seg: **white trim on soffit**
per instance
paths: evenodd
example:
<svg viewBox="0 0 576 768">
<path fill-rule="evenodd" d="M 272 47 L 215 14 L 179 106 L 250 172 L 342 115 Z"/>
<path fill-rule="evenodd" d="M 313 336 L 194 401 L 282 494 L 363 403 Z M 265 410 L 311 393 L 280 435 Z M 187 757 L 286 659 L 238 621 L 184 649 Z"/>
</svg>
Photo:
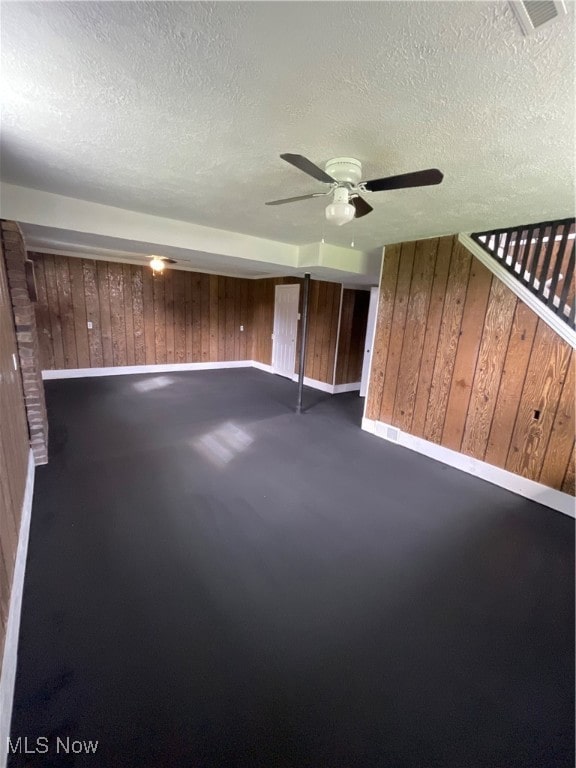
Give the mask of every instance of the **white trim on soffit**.
<svg viewBox="0 0 576 768">
<path fill-rule="evenodd" d="M 23 591 L 25 569 L 29 537 L 35 470 L 33 454 L 30 450 L 29 456 L 18 543 L 12 587 L 0 681 L 0 768 L 5 768 L 7 762 L 8 740 L 10 729 L 17 661 L 17 654 Z"/>
<path fill-rule="evenodd" d="M 521 300 L 531 309 L 565 341 L 576 349 L 576 332 L 554 312 L 548 307 L 534 294 L 503 267 L 495 258 L 491 256 L 477 243 L 469 235 L 461 233 L 458 237 L 460 243 L 468 250 L 512 291 Z"/>
<path fill-rule="evenodd" d="M 376 436 L 419 453 L 501 487 L 572 517 L 576 517 L 576 500 L 570 495 L 489 464 L 485 462 L 412 435 L 383 422 L 362 418 L 362 429 Z"/>
</svg>

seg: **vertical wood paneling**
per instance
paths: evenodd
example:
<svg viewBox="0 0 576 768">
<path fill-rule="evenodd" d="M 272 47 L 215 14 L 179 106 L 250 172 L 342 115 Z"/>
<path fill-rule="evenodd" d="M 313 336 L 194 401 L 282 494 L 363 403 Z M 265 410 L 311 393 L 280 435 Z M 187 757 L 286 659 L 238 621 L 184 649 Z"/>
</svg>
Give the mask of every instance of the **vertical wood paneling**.
<svg viewBox="0 0 576 768">
<path fill-rule="evenodd" d="M 166 313 L 163 275 L 153 275 L 153 282 L 154 310 L 154 331 L 156 364 L 164 364 L 167 362 L 166 345 Z"/>
<path fill-rule="evenodd" d="M 135 365 L 135 346 L 134 323 L 134 314 L 132 290 L 132 274 L 130 265 L 124 264 L 122 268 L 123 293 L 124 297 L 123 314 L 125 327 L 126 349 L 126 365 Z"/>
<path fill-rule="evenodd" d="M 168 268 L 162 276 L 162 280 L 164 285 L 165 325 L 166 363 L 175 363 L 175 337 L 174 314 L 174 281 L 175 271 Z"/>
<path fill-rule="evenodd" d="M 525 304 L 516 299 L 516 306 L 499 388 L 495 403 L 487 446 L 483 459 L 494 466 L 504 467 L 506 462 L 526 373 L 530 359 L 538 318 Z"/>
<path fill-rule="evenodd" d="M 219 312 L 219 302 L 220 298 L 219 294 L 218 277 L 210 274 L 209 281 L 209 302 L 205 305 L 206 299 L 205 294 L 202 292 L 202 355 L 203 359 L 214 359 L 218 360 L 222 359 L 219 355 L 219 345 L 220 341 L 219 326 L 220 313 Z"/>
<path fill-rule="evenodd" d="M 438 239 L 433 239 L 417 242 L 415 250 L 414 263 L 403 338 L 398 380 L 392 420 L 402 429 L 408 431 L 411 427 L 416 399 L 419 375 L 421 366 L 424 340 L 438 246 Z"/>
<path fill-rule="evenodd" d="M 218 347 L 218 360 L 226 360 L 226 278 L 216 278 L 218 294 L 217 307 Z"/>
<path fill-rule="evenodd" d="M 305 375 L 316 380 L 318 376 L 320 365 L 320 346 L 318 343 L 318 339 L 320 331 L 320 321 L 319 308 L 321 300 L 321 291 L 322 283 L 316 281 L 310 282 L 310 307 L 308 319 L 308 335 L 306 351 Z"/>
<path fill-rule="evenodd" d="M 557 410 L 540 474 L 539 481 L 548 486 L 561 488 L 572 456 L 575 428 L 575 357 L 573 351 Z"/>
<path fill-rule="evenodd" d="M 202 327 L 201 304 L 201 275 L 191 275 L 192 326 L 192 344 L 191 361 L 202 361 Z M 209 303 L 209 286 L 205 292 L 208 298 Z M 210 340 L 208 338 L 208 350 Z"/>
<path fill-rule="evenodd" d="M 54 255 L 46 255 L 43 260 L 45 273 L 46 293 L 51 331 L 50 337 L 53 345 L 53 353 L 54 365 L 56 369 L 65 369 L 64 353 L 59 305 L 56 280 L 56 272 L 54 259 Z M 43 328 L 39 327 L 39 333 L 43 333 Z"/>
<path fill-rule="evenodd" d="M 338 352 L 336 360 L 336 373 L 335 384 L 356 383 L 360 381 L 361 377 L 364 354 L 367 321 L 370 295 L 368 291 L 362 290 L 344 289 L 342 296 L 342 310 L 340 322 L 340 331 L 338 341 Z"/>
<path fill-rule="evenodd" d="M 187 302 L 186 291 L 189 284 L 189 274 L 181 271 L 173 271 L 173 278 L 174 323 L 174 358 L 176 363 L 184 363 L 186 360 L 186 335 L 187 313 Z"/>
<path fill-rule="evenodd" d="M 455 360 L 470 269 L 471 256 L 459 243 L 455 243 L 452 254 L 436 355 L 424 431 L 425 439 L 439 443 L 441 441 Z"/>
<path fill-rule="evenodd" d="M 157 364 L 156 354 L 155 331 L 154 298 L 154 277 L 150 269 L 142 269 L 142 278 L 143 315 L 144 319 L 145 343 L 145 349 L 146 365 Z"/>
<path fill-rule="evenodd" d="M 504 368 L 504 362 L 516 306 L 516 297 L 500 280 L 493 278 L 491 292 L 485 317 L 476 372 L 473 383 L 461 451 L 473 456 L 485 455 L 499 387 Z"/>
<path fill-rule="evenodd" d="M 123 265 L 118 263 L 110 263 L 108 266 L 108 278 L 112 343 L 113 365 L 118 366 L 126 364 L 127 356 L 126 331 L 124 313 L 124 295 L 123 272 Z"/>
<path fill-rule="evenodd" d="M 74 316 L 68 259 L 61 256 L 55 256 L 54 263 L 55 263 L 56 281 L 62 331 L 62 336 L 64 355 L 64 368 L 75 368 L 79 367 L 76 346 L 76 342 Z"/>
<path fill-rule="evenodd" d="M 254 304 L 256 281 L 244 279 L 195 273 L 172 269 L 156 276 L 147 268 L 133 265 L 34 254 L 40 279 L 40 299 L 36 309 L 39 331 L 44 340 L 45 367 L 94 367 L 252 359 L 255 339 L 261 340 L 272 333 L 266 328 L 255 334 L 253 328 L 256 311 Z M 265 321 L 273 318 L 273 302 L 260 317 Z M 336 341 L 328 334 L 327 341 L 332 347 Z M 93 329 L 87 329 L 87 321 L 93 322 Z M 273 290 L 273 282 L 265 281 Z"/>
<path fill-rule="evenodd" d="M 399 333 L 391 336 L 389 343 L 388 355 L 381 400 L 379 417 L 381 421 L 390 422 L 392 417 L 397 386 L 402 349 L 403 335 Z M 415 242 L 402 244 L 392 323 L 394 327 L 404 329 L 414 260 Z"/>
<path fill-rule="evenodd" d="M 426 328 L 416 396 L 413 413 L 412 423 L 408 431 L 421 436 L 424 432 L 425 424 L 437 350 L 446 293 L 446 288 L 452 253 L 455 241 L 454 237 L 444 237 L 439 240 L 428 313 L 426 320 Z"/>
<path fill-rule="evenodd" d="M 561 490 L 568 494 L 575 495 L 575 480 L 576 458 L 576 443 L 573 443 L 571 454 L 561 488 Z"/>
<path fill-rule="evenodd" d="M 244 331 L 240 333 L 240 338 L 239 359 L 250 359 L 251 356 L 249 352 L 250 346 L 249 334 L 251 327 L 249 320 L 249 304 L 248 300 L 249 280 L 243 279 L 240 285 L 240 299 L 239 303 L 240 309 L 240 324 L 244 327 Z"/>
<path fill-rule="evenodd" d="M 76 366 L 81 368 L 90 367 L 90 351 L 87 324 L 83 263 L 81 259 L 69 259 L 68 264 L 70 279 L 70 286 L 74 324 L 74 330 L 77 356 L 76 359 Z"/>
<path fill-rule="evenodd" d="M 140 268 L 132 266 L 130 270 L 132 301 L 132 316 L 134 340 L 134 349 L 135 365 L 146 365 L 146 342 L 145 331 L 144 308 L 143 279 L 143 272 Z"/>
<path fill-rule="evenodd" d="M 539 320 L 531 356 L 517 414 L 516 422 L 506 463 L 506 469 L 529 478 L 539 478 L 561 393 L 568 370 L 571 353 L 571 348 L 546 324 Z M 539 412 L 538 418 L 535 411 Z"/>
<path fill-rule="evenodd" d="M 92 322 L 92 329 L 88 330 L 89 355 L 90 357 L 89 367 L 103 367 L 103 361 L 102 337 L 101 328 L 100 303 L 98 285 L 98 277 L 96 264 L 94 261 L 84 260 L 82 262 L 84 277 L 84 299 L 86 311 L 86 320 Z M 38 314 L 39 306 L 37 306 L 36 316 L 38 328 L 41 328 L 41 320 Z M 56 363 L 53 367 L 57 368 Z"/>
<path fill-rule="evenodd" d="M 339 283 L 311 280 L 309 299 L 309 317 L 306 352 L 305 375 L 310 378 L 332 384 L 334 379 L 334 368 L 336 349 L 341 287 Z M 251 341 L 251 345 L 246 347 L 253 359 L 268 365 L 272 362 L 272 336 L 274 317 L 275 287 L 282 284 L 287 285 L 296 283 L 302 286 L 302 282 L 299 278 L 285 277 L 250 281 L 249 292 L 249 301 L 252 305 L 252 330 L 248 337 Z M 295 373 L 298 372 L 301 327 L 299 323 L 296 353 Z M 302 289 L 299 296 L 302 303 Z"/>
<path fill-rule="evenodd" d="M 53 345 L 47 295 L 44 266 L 44 261 L 41 256 L 39 259 L 35 254 L 29 254 L 29 258 L 33 259 L 35 263 L 35 273 L 38 299 L 36 307 L 36 314 L 39 318 L 38 324 L 39 332 L 38 334 L 41 369 L 54 369 Z"/>
<path fill-rule="evenodd" d="M 99 298 L 101 339 L 103 364 L 104 367 L 109 367 L 114 365 L 112 338 L 111 321 L 110 299 L 108 277 L 108 266 L 107 262 L 97 261 L 97 277 Z"/>
<path fill-rule="evenodd" d="M 333 287 L 337 287 L 334 284 L 324 283 L 325 288 L 322 306 L 326 309 L 321 318 L 320 331 L 318 341 L 320 348 L 319 360 L 320 364 L 317 379 L 319 380 L 332 382 L 333 371 L 328 374 L 328 364 L 331 326 L 332 322 L 332 314 L 334 299 L 334 294 Z"/>
<path fill-rule="evenodd" d="M 455 450 L 460 450 L 466 421 L 485 317 L 492 279 L 492 273 L 477 260 L 473 260 L 471 268 L 457 349 L 442 436 L 442 445 Z"/>
<path fill-rule="evenodd" d="M 200 361 L 200 357 L 199 353 L 194 358 L 194 335 L 196 318 L 195 311 L 193 284 L 195 275 L 186 273 L 184 295 L 185 305 L 185 360 L 190 361 Z"/>
<path fill-rule="evenodd" d="M 223 278 L 224 286 L 225 327 L 224 360 L 233 360 L 235 352 L 234 335 L 235 337 L 235 287 L 236 279 L 229 277 Z"/>
<path fill-rule="evenodd" d="M 352 332 L 354 301 L 354 291 L 345 288 L 342 292 L 342 302 L 340 322 L 340 327 L 338 343 L 338 352 L 336 364 L 336 376 L 335 383 L 339 384 L 347 382 L 347 377 L 350 354 L 350 349 L 352 342 Z"/>
<path fill-rule="evenodd" d="M 571 348 L 457 242 L 456 238 L 441 238 L 437 243 L 435 269 L 431 269 L 433 241 L 418 242 L 410 284 L 406 264 L 395 265 L 389 258 L 401 248 L 402 258 L 407 246 L 386 247 L 368 398 L 368 418 L 380 413 L 380 419 L 408 432 L 566 492 L 574 492 L 574 366 Z M 416 377 L 418 382 L 410 428 L 408 419 Z M 422 265 L 418 255 L 428 249 L 429 265 Z M 396 393 L 393 413 L 389 411 L 394 389 Z M 413 303 L 421 293 L 418 312 Z"/>
</svg>

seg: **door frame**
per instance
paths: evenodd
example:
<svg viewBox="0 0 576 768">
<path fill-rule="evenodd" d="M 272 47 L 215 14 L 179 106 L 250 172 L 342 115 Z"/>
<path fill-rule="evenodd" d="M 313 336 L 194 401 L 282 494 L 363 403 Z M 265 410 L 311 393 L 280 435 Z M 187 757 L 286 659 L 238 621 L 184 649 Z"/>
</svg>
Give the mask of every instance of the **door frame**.
<svg viewBox="0 0 576 768">
<path fill-rule="evenodd" d="M 281 375 L 292 379 L 295 372 L 296 362 L 296 354 L 299 328 L 298 324 L 300 320 L 300 283 L 288 283 L 275 285 L 274 304 L 273 326 L 272 335 L 272 345 L 271 364 L 272 372 L 277 375 Z M 295 330 L 293 344 L 293 360 L 291 373 L 280 371 L 275 364 L 275 348 L 276 344 L 275 333 L 278 303 L 277 299 L 279 291 L 286 291 L 295 294 L 296 298 L 294 315 L 295 325 Z"/>
<path fill-rule="evenodd" d="M 364 348 L 363 364 L 361 377 L 360 396 L 365 397 L 367 393 L 370 377 L 373 347 L 375 337 L 376 323 L 379 299 L 379 286 L 370 287 L 370 299 Z"/>
</svg>

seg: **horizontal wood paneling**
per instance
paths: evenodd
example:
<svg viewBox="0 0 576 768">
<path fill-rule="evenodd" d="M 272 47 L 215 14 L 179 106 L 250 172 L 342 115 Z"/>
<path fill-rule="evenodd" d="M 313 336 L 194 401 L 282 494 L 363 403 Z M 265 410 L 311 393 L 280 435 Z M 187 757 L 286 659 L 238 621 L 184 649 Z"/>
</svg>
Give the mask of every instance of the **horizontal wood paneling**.
<svg viewBox="0 0 576 768">
<path fill-rule="evenodd" d="M 11 299 L 9 292 L 3 251 L 0 245 L 0 673 L 2 664 L 4 644 L 16 556 L 30 447 L 20 368 L 14 370 L 13 355 L 18 360 L 18 355 Z"/>
<path fill-rule="evenodd" d="M 370 296 L 370 292 L 365 290 L 343 289 L 342 306 L 338 342 L 335 384 L 356 383 L 361 380 Z"/>
<path fill-rule="evenodd" d="M 102 367 L 168 363 L 209 362 L 252 359 L 253 305 L 252 298 L 255 282 L 246 279 L 207 275 L 172 269 L 156 276 L 146 267 L 31 252 L 30 257 L 35 261 L 40 289 L 36 310 L 43 369 Z"/>
<path fill-rule="evenodd" d="M 574 493 L 574 358 L 571 348 L 546 325 L 505 286 L 468 253 L 454 236 L 386 247 L 367 407 L 368 418 L 384 421 L 410 433 L 563 491 Z"/>
</svg>

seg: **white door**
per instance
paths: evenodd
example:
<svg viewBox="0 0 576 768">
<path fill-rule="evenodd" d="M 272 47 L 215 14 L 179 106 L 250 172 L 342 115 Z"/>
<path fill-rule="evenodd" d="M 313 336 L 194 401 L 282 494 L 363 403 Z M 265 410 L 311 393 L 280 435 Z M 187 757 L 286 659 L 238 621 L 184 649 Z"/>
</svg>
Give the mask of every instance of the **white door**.
<svg viewBox="0 0 576 768">
<path fill-rule="evenodd" d="M 275 300 L 272 355 L 272 367 L 274 373 L 292 378 L 295 371 L 296 346 L 298 327 L 298 310 L 300 285 L 296 284 L 289 285 L 278 285 L 275 289 Z"/>
<path fill-rule="evenodd" d="M 374 338 L 375 329 L 379 295 L 379 287 L 372 287 L 370 290 L 370 297 L 364 353 L 360 392 L 360 397 L 366 396 L 370 373 L 372 349 Z"/>
</svg>

